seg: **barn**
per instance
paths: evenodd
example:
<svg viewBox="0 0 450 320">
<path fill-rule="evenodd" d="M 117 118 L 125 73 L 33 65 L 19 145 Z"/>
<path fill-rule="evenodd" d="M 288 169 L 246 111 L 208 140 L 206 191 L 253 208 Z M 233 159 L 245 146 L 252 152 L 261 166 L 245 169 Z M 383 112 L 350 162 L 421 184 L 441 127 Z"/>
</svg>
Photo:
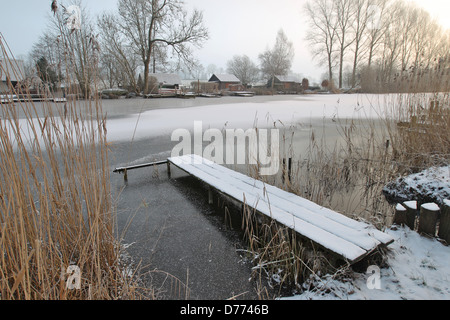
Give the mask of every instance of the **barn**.
<svg viewBox="0 0 450 320">
<path fill-rule="evenodd" d="M 213 74 L 211 78 L 210 77 L 209 82 L 213 82 L 218 84 L 218 89 L 221 90 L 229 90 L 236 86 L 241 84 L 240 80 L 235 76 L 231 74 Z"/>
<path fill-rule="evenodd" d="M 267 86 L 269 88 L 273 87 L 272 86 L 272 82 L 274 79 L 274 83 L 273 88 L 279 91 L 288 92 L 294 92 L 298 91 L 301 86 L 301 83 L 296 77 L 292 76 L 275 75 L 273 78 L 269 79 Z"/>
</svg>

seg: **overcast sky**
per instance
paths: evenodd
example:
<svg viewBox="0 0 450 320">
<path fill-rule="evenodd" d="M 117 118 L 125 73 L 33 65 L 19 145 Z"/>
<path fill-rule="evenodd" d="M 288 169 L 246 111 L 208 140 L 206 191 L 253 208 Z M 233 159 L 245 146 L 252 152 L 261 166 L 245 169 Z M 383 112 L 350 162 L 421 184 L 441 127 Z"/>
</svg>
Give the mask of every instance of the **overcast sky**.
<svg viewBox="0 0 450 320">
<path fill-rule="evenodd" d="M 259 53 L 273 46 L 278 30 L 282 28 L 295 47 L 295 57 L 292 69 L 293 73 L 302 74 L 318 82 L 324 72 L 323 68 L 319 68 L 312 59 L 305 38 L 305 17 L 302 9 L 306 0 L 185 0 L 186 7 L 201 9 L 204 15 L 204 21 L 210 32 L 210 38 L 201 50 L 196 51 L 196 56 L 206 68 L 210 63 L 226 69 L 226 62 L 234 55 L 248 55 L 256 64 Z M 45 29 L 51 14 L 50 9 L 51 0 L 0 0 L 0 31 L 6 39 L 15 56 L 27 55 L 33 44 Z M 446 28 L 450 28 L 450 0 L 409 0 L 417 3 L 429 11 L 433 17 L 437 17 Z M 105 10 L 114 10 L 116 6 L 116 0 L 83 0 L 93 17 Z"/>
</svg>

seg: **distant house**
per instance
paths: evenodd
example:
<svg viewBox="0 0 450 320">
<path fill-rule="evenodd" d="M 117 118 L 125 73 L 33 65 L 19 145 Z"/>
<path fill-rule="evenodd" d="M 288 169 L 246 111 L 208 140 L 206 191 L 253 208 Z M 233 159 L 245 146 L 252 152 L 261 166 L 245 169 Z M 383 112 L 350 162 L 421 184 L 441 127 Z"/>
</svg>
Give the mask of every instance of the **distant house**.
<svg viewBox="0 0 450 320">
<path fill-rule="evenodd" d="M 274 81 L 274 86 L 273 84 L 274 89 L 281 91 L 287 92 L 291 92 L 298 91 L 301 86 L 301 82 L 294 76 L 286 76 L 276 75 L 268 81 L 267 87 L 271 88 L 272 86 L 272 81 Z"/>
<path fill-rule="evenodd" d="M 210 77 L 209 82 L 213 82 L 218 84 L 218 89 L 221 90 L 234 90 L 234 87 L 241 84 L 240 80 L 235 76 L 231 74 L 213 74 L 211 78 Z"/>
<path fill-rule="evenodd" d="M 18 60 L 0 59 L 0 92 L 5 92 L 9 91 L 9 85 L 16 86 L 18 82 L 23 81 L 25 77 L 24 74 L 24 64 L 22 60 Z"/>
</svg>

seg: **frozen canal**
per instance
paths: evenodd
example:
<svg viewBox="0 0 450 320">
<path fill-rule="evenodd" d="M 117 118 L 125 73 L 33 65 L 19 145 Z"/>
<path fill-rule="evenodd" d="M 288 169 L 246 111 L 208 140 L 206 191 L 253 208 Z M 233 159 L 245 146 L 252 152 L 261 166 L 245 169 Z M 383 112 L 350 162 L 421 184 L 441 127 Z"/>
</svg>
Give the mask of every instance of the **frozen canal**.
<svg viewBox="0 0 450 320">
<path fill-rule="evenodd" d="M 328 130 L 327 138 L 337 138 L 335 119 L 364 118 L 378 118 L 383 113 L 373 107 L 383 105 L 383 96 L 351 95 L 317 95 L 313 96 L 270 96 L 245 98 L 237 97 L 182 99 L 135 99 L 103 100 L 102 105 L 107 121 L 107 135 L 110 148 L 110 165 L 113 194 L 117 210 L 118 230 L 128 248 L 131 261 L 144 272 L 144 285 L 151 285 L 158 290 L 159 297 L 163 299 L 226 299 L 234 297 L 241 299 L 258 299 L 257 283 L 250 280 L 252 266 L 241 257 L 242 238 L 239 230 L 240 222 L 234 222 L 235 231 L 224 224 L 224 209 L 209 205 L 204 190 L 194 180 L 178 171 L 173 172 L 172 179 L 168 178 L 165 165 L 154 168 L 147 168 L 130 171 L 126 183 L 121 174 L 112 174 L 114 168 L 167 159 L 177 142 L 170 141 L 172 132 L 177 129 L 192 130 L 196 121 L 201 121 L 204 130 L 211 128 L 220 129 L 277 128 L 287 136 L 295 130 L 295 151 L 300 152 L 307 147 L 312 128 Z M 189 291 L 187 295 L 175 279 L 188 285 Z M 57 104 L 54 109 L 64 108 L 62 104 Z"/>
<path fill-rule="evenodd" d="M 203 189 L 193 179 L 173 170 L 172 178 L 168 179 L 166 165 L 154 169 L 149 167 L 128 172 L 128 182 L 124 183 L 123 174 L 112 174 L 113 189 L 117 198 L 118 227 L 124 233 L 124 244 L 132 244 L 127 250 L 136 264 L 140 263 L 143 272 L 149 272 L 143 277 L 146 283 L 160 289 L 160 298 L 185 298 L 186 292 L 179 289 L 171 277 L 167 278 L 167 273 L 189 285 L 189 299 L 227 299 L 236 295 L 246 299 L 257 299 L 254 283 L 250 282 L 250 266 L 245 264 L 236 249 L 240 244 L 240 237 L 238 232 L 225 227 L 222 214 L 209 205 Z M 155 138 L 134 142 L 132 146 L 128 143 L 115 144 L 111 156 L 110 163 L 126 164 L 130 157 L 147 161 L 151 159 L 160 159 L 168 157 L 167 148 L 170 142 L 162 138 Z M 154 157 L 150 154 L 154 151 Z"/>
<path fill-rule="evenodd" d="M 166 165 L 155 168 L 147 168 L 130 171 L 126 183 L 121 174 L 112 174 L 113 189 L 117 198 L 119 230 L 124 231 L 124 243 L 131 244 L 128 250 L 134 261 L 149 272 L 145 279 L 161 290 L 162 298 L 185 298 L 185 291 L 180 292 L 171 278 L 167 278 L 167 273 L 189 285 L 189 299 L 227 299 L 235 296 L 245 299 L 258 298 L 255 281 L 250 281 L 252 266 L 244 261 L 236 249 L 242 245 L 238 224 L 236 230 L 231 230 L 225 226 L 223 209 L 215 210 L 214 206 L 209 205 L 205 192 L 194 180 L 178 171 L 168 180 Z M 204 130 L 208 128 L 239 128 L 245 130 L 255 125 L 259 127 L 274 127 L 289 130 L 296 130 L 297 148 L 306 148 L 312 128 L 318 128 L 327 123 L 329 127 L 337 117 L 375 117 L 379 115 L 370 108 L 363 108 L 365 99 L 379 99 L 373 95 L 369 97 L 344 95 L 340 96 L 286 96 L 245 98 L 231 97 L 208 99 L 164 99 L 146 100 L 140 99 L 103 101 L 103 110 L 108 116 L 108 139 L 112 144 L 110 161 L 111 169 L 166 159 L 177 142 L 171 142 L 171 133 L 176 129 L 183 128 L 191 131 L 195 121 L 202 121 Z M 337 134 L 334 128 L 332 136 Z M 374 106 L 373 100 L 368 105 Z"/>
</svg>

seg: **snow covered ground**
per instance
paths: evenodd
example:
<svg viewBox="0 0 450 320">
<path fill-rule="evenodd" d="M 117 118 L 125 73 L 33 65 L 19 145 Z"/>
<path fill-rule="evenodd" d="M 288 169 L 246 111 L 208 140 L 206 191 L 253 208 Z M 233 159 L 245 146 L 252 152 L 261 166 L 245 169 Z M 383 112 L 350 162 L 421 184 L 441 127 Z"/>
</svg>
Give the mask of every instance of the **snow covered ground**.
<svg viewBox="0 0 450 320">
<path fill-rule="evenodd" d="M 445 199 L 450 199 L 450 166 L 444 166 L 429 168 L 418 173 L 399 178 L 396 180 L 388 184 L 383 190 L 390 198 L 394 199 L 398 202 L 402 202 L 410 200 L 414 200 L 422 202 L 434 202 L 441 205 Z"/>
<path fill-rule="evenodd" d="M 273 127 L 274 123 L 278 128 L 294 126 L 301 122 L 307 122 L 313 119 L 325 119 L 329 120 L 337 118 L 369 119 L 383 117 L 386 111 L 385 104 L 392 98 L 387 95 L 326 95 L 294 96 L 289 100 L 271 101 L 260 103 L 253 103 L 250 97 L 247 103 L 232 103 L 216 104 L 186 108 L 148 110 L 140 114 L 131 115 L 125 118 L 112 119 L 107 121 L 108 141 L 120 141 L 136 139 L 142 139 L 154 136 L 169 134 L 174 130 L 179 128 L 192 130 L 194 121 L 202 121 L 204 129 L 213 128 L 221 129 L 226 128 L 246 129 L 254 127 Z"/>
<path fill-rule="evenodd" d="M 390 245 L 386 263 L 389 267 L 380 269 L 378 289 L 374 284 L 374 274 L 368 273 L 352 273 L 346 277 L 335 277 L 329 275 L 313 280 L 315 288 L 286 300 L 316 300 L 320 299 L 341 300 L 397 300 L 401 299 L 414 300 L 450 300 L 450 247 L 444 245 L 437 240 L 424 237 L 406 227 L 395 230 L 389 229 L 386 232 L 395 238 L 394 243 Z"/>
</svg>

